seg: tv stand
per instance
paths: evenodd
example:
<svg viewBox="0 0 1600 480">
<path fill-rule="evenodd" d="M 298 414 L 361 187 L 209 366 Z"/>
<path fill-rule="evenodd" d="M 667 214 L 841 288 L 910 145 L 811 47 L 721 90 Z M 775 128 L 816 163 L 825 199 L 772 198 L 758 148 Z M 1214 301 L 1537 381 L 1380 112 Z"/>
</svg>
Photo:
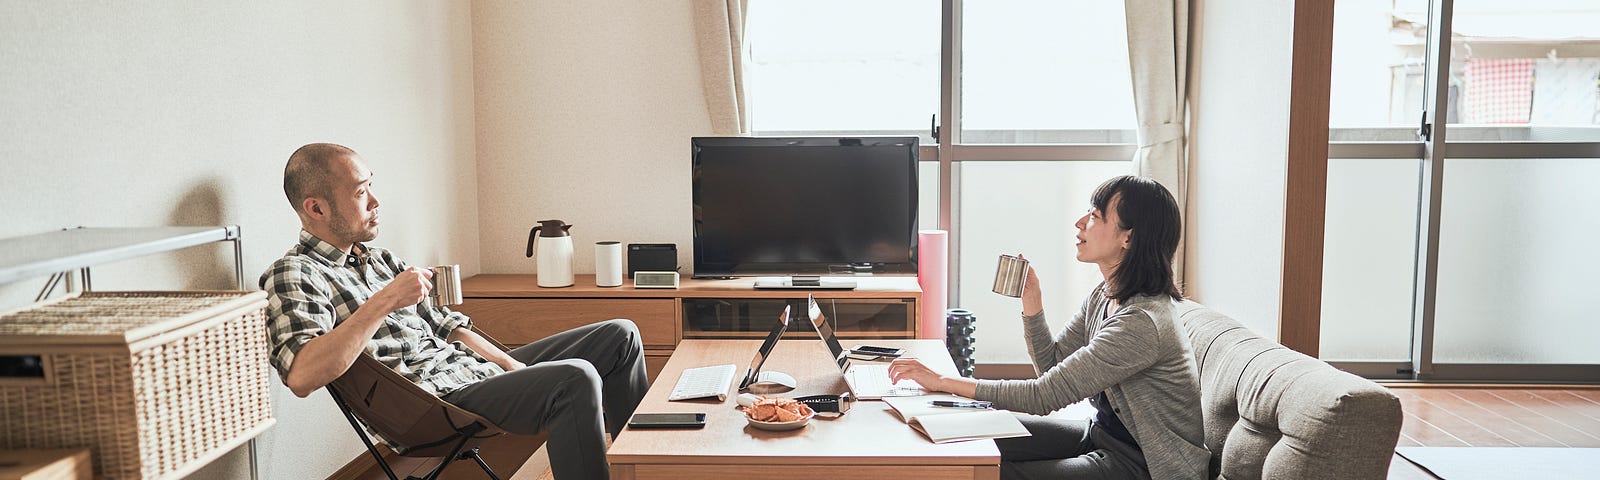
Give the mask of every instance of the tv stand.
<svg viewBox="0 0 1600 480">
<path fill-rule="evenodd" d="M 752 285 L 754 289 L 795 289 L 818 290 L 853 290 L 857 288 L 857 282 L 853 280 L 825 278 L 818 276 L 797 275 L 789 277 L 765 277 L 757 278 Z"/>
<path fill-rule="evenodd" d="M 915 276 L 867 276 L 847 279 L 859 283 L 854 290 L 754 289 L 752 277 L 723 280 L 686 279 L 678 289 L 635 288 L 627 278 L 621 287 L 596 287 L 593 274 L 575 274 L 575 285 L 562 288 L 537 288 L 536 276 L 523 274 L 481 274 L 462 280 L 465 304 L 450 308 L 468 314 L 478 328 L 510 347 L 527 344 L 574 327 L 615 318 L 626 318 L 635 322 L 644 349 L 647 372 L 652 379 L 662 368 L 681 339 L 763 339 L 786 306 L 791 307 L 791 325 L 784 335 L 786 339 L 819 337 L 809 325 L 795 326 L 796 321 L 806 322 L 807 295 L 814 292 L 819 305 L 826 310 L 841 340 L 868 344 L 877 339 L 917 338 L 919 331 L 921 290 Z M 753 348 L 741 353 L 748 358 L 755 353 Z"/>
</svg>

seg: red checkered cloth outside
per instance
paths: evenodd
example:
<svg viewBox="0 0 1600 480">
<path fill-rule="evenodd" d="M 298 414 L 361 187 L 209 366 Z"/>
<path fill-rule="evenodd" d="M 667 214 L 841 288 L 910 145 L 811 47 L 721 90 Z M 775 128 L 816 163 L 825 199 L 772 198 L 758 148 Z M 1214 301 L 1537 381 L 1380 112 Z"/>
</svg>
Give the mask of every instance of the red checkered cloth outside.
<svg viewBox="0 0 1600 480">
<path fill-rule="evenodd" d="M 1485 124 L 1525 124 L 1529 122 L 1533 95 L 1533 59 L 1484 59 L 1474 58 L 1467 60 L 1464 70 L 1465 90 L 1463 95 L 1465 107 L 1462 118 L 1464 123 Z"/>
</svg>

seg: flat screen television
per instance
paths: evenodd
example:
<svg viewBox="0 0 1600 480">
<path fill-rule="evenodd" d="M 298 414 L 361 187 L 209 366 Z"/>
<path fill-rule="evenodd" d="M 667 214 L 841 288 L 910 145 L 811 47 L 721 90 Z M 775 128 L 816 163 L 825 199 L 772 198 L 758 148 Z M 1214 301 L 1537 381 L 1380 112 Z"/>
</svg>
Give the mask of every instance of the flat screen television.
<svg viewBox="0 0 1600 480">
<path fill-rule="evenodd" d="M 697 137 L 692 139 L 694 273 L 695 277 L 791 276 L 790 284 L 756 284 L 760 287 L 852 288 L 850 281 L 836 281 L 831 285 L 817 284 L 820 276 L 861 275 L 915 275 L 917 270 L 918 192 L 917 163 L 918 137 Z"/>
</svg>

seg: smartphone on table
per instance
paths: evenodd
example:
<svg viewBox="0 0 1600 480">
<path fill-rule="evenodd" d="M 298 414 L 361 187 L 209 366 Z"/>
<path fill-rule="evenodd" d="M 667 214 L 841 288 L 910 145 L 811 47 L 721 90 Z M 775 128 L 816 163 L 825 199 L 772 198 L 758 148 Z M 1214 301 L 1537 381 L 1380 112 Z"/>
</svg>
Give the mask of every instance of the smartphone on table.
<svg viewBox="0 0 1600 480">
<path fill-rule="evenodd" d="M 706 413 L 635 413 L 631 418 L 628 424 L 629 428 L 701 428 L 705 427 Z"/>
<path fill-rule="evenodd" d="M 851 348 L 851 353 L 862 355 L 882 357 L 898 357 L 904 354 L 904 349 L 896 348 L 866 345 L 858 345 Z"/>
</svg>

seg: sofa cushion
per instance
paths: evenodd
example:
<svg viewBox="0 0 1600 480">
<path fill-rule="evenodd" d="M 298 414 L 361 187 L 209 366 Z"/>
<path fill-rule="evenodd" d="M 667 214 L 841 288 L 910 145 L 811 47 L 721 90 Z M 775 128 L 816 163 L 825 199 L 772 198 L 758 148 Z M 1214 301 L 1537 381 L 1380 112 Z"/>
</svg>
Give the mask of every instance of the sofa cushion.
<svg viewBox="0 0 1600 480">
<path fill-rule="evenodd" d="M 1245 480 L 1263 478 L 1321 479 L 1348 478 L 1385 478 L 1398 436 L 1402 419 L 1399 401 L 1383 387 L 1258 336 L 1235 321 L 1194 302 L 1185 301 L 1177 310 L 1189 334 L 1200 374 L 1206 443 L 1212 454 L 1211 471 L 1220 478 Z"/>
</svg>

